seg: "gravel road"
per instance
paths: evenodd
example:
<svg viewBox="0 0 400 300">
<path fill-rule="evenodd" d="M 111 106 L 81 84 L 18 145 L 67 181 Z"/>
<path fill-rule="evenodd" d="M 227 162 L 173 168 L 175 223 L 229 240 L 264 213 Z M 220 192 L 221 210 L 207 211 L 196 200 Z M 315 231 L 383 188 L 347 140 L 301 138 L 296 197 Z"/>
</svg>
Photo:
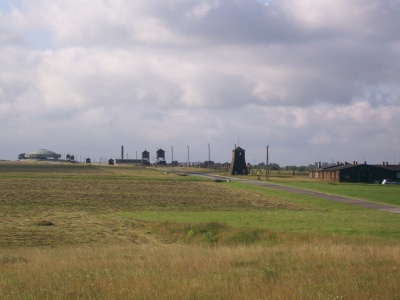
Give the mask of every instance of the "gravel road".
<svg viewBox="0 0 400 300">
<path fill-rule="evenodd" d="M 174 169 L 173 172 L 184 173 L 188 175 L 191 175 L 203 177 L 216 180 L 223 180 L 238 181 L 246 183 L 265 187 L 279 190 L 289 192 L 310 196 L 321 198 L 326 200 L 339 202 L 358 206 L 370 209 L 388 212 L 393 213 L 400 213 L 400 207 L 392 205 L 371 202 L 363 200 L 341 196 L 334 195 L 313 191 L 303 189 L 284 186 L 263 181 L 251 180 L 235 177 L 227 177 L 203 173 L 199 172 L 195 172 L 182 170 L 178 170 Z"/>
</svg>

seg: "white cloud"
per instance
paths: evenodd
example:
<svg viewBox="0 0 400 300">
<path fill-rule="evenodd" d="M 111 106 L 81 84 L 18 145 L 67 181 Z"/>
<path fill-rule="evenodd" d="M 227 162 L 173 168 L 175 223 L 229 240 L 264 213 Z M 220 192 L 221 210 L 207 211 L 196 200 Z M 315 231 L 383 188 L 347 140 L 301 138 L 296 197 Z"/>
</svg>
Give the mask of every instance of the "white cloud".
<svg viewBox="0 0 400 300">
<path fill-rule="evenodd" d="M 400 149 L 397 135 L 400 94 L 399 90 L 400 32 L 398 17 L 400 9 L 398 1 L 311 1 L 285 0 L 264 2 L 243 0 L 231 1 L 206 0 L 191 2 L 180 0 L 156 1 L 95 0 L 81 1 L 24 1 L 18 5 L 0 6 L 0 137 L 7 146 L 0 150 L 0 158 L 16 159 L 17 153 L 51 145 L 58 152 L 73 148 L 97 155 L 115 155 L 123 142 L 140 152 L 145 147 L 151 148 L 176 146 L 176 159 L 185 161 L 185 146 L 191 144 L 194 160 L 207 159 L 207 143 L 212 143 L 214 160 L 229 161 L 231 150 L 238 139 L 253 161 L 264 161 L 266 143 L 271 146 L 273 161 L 282 164 L 305 164 L 319 160 L 354 160 L 353 156 L 367 155 L 376 161 L 389 160 Z"/>
</svg>

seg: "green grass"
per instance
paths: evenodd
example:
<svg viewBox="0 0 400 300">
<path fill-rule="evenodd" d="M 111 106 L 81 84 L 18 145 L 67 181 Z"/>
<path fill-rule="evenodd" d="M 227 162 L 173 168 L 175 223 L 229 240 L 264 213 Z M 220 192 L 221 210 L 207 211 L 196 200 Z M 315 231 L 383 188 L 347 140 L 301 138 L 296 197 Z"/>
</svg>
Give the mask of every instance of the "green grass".
<svg viewBox="0 0 400 300">
<path fill-rule="evenodd" d="M 311 179 L 298 181 L 290 180 L 281 180 L 273 178 L 272 182 L 289 186 L 337 195 L 346 196 L 358 199 L 368 200 L 369 201 L 394 205 L 400 206 L 400 185 L 365 184 L 353 183 L 337 183 L 316 181 Z"/>
<path fill-rule="evenodd" d="M 34 164 L 0 163 L 0 299 L 9 299 L 398 299 L 400 274 L 400 216 L 302 195 L 235 182 L 217 182 L 192 176 L 180 176 L 158 169 L 137 167 L 60 164 Z M 285 184 L 304 184 L 287 177 Z"/>
<path fill-rule="evenodd" d="M 158 169 L 135 167 L 107 166 L 93 166 L 66 164 L 15 164 L 0 165 L 0 224 L 3 228 L 0 232 L 0 246 L 43 245 L 62 245 L 120 241 L 134 236 L 139 222 L 169 222 L 197 223 L 220 222 L 232 227 L 255 228 L 280 232 L 312 233 L 329 235 L 360 236 L 367 238 L 400 239 L 400 220 L 399 215 L 376 211 L 302 195 L 232 181 L 219 183 L 194 176 L 180 176 Z M 314 189 L 334 186 L 336 193 L 352 187 L 358 191 L 364 188 L 383 189 L 395 193 L 396 189 L 384 186 L 332 185 L 325 183 L 314 183 Z M 303 182 L 289 181 L 290 185 L 305 186 Z M 55 224 L 51 226 L 40 226 L 36 224 Z"/>
<path fill-rule="evenodd" d="M 169 211 L 167 213 L 156 211 L 139 211 L 141 212 L 123 213 L 121 215 L 127 218 L 144 221 L 163 221 L 192 223 L 194 224 L 218 221 L 234 227 L 245 227 L 256 228 L 281 232 L 303 232 L 319 234 L 365 237 L 376 237 L 400 240 L 400 223 L 397 216 L 388 218 L 382 213 L 373 214 L 359 213 L 355 214 L 350 212 L 334 216 L 335 212 L 331 213 L 317 213 L 313 211 L 306 212 L 284 211 L 263 212 L 253 211 L 220 212 L 210 211 L 211 212 Z"/>
</svg>

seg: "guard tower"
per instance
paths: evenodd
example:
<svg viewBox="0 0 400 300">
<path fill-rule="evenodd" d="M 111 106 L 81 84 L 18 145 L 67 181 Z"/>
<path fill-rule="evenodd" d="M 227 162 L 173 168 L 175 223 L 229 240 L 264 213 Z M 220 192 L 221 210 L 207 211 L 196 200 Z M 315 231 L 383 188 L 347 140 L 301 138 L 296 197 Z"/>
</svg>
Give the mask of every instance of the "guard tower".
<svg viewBox="0 0 400 300">
<path fill-rule="evenodd" d="M 233 175 L 248 175 L 248 170 L 245 159 L 245 150 L 235 145 L 236 148 L 232 150 L 232 160 L 230 168 L 230 174 Z"/>
<path fill-rule="evenodd" d="M 150 153 L 146 150 L 142 152 L 142 165 L 150 165 Z"/>
<path fill-rule="evenodd" d="M 166 165 L 165 156 L 165 151 L 162 149 L 158 149 L 156 153 L 156 164 L 159 165 Z"/>
</svg>

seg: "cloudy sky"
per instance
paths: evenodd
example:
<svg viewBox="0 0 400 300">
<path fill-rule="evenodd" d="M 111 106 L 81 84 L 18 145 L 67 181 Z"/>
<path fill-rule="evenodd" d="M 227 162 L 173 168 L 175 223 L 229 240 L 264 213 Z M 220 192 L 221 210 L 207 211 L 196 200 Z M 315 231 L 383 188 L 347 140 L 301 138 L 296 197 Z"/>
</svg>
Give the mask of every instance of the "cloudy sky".
<svg viewBox="0 0 400 300">
<path fill-rule="evenodd" d="M 353 161 L 375 163 L 400 162 L 400 0 L 394 0 L 195 0 L 84 0 L 0 0 L 0 159 L 16 160 L 19 153 L 45 148 L 62 154 L 71 153 L 78 157 L 107 158 L 119 158 L 122 144 L 129 159 L 148 149 L 152 160 L 158 147 L 165 150 L 167 161 L 171 160 L 173 146 L 174 160 L 186 161 L 188 145 L 191 161 L 208 161 L 208 143 L 211 149 L 211 159 L 217 162 L 230 162 L 232 149 L 238 144 L 246 150 L 247 163 L 264 163 L 268 144 L 270 161 L 282 165 L 305 165 L 319 161 Z"/>
</svg>

